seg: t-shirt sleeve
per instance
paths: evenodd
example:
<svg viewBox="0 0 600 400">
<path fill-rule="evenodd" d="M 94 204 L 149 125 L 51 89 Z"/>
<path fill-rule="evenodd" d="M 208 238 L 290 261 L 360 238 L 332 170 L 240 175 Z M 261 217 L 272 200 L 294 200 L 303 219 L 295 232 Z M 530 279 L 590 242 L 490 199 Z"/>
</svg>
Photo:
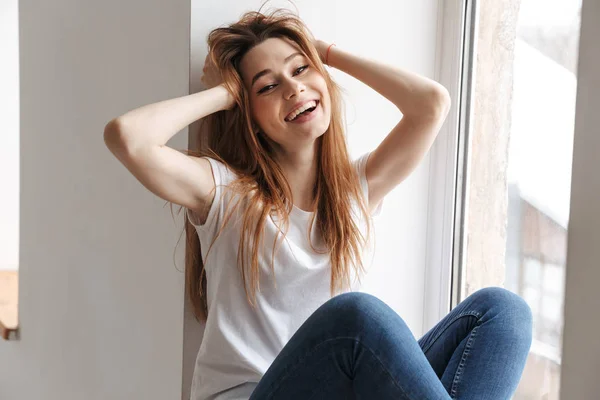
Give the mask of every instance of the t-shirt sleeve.
<svg viewBox="0 0 600 400">
<path fill-rule="evenodd" d="M 368 196 L 369 191 L 368 184 L 366 176 L 366 165 L 371 152 L 369 152 L 364 154 L 355 160 L 355 166 L 357 169 L 362 190 L 366 200 L 368 202 L 369 197 Z M 375 210 L 371 213 L 372 218 L 378 216 L 381 212 L 384 200 L 382 198 Z"/>
<path fill-rule="evenodd" d="M 211 233 L 216 234 L 219 228 L 228 204 L 231 200 L 231 195 L 225 186 L 237 178 L 234 172 L 221 162 L 209 157 L 205 157 L 210 163 L 211 169 L 215 184 L 215 196 L 210 206 L 208 214 L 204 223 L 202 225 L 198 220 L 196 214 L 191 210 L 187 208 L 185 210 L 186 215 L 191 224 L 195 227 L 198 232 Z"/>
</svg>

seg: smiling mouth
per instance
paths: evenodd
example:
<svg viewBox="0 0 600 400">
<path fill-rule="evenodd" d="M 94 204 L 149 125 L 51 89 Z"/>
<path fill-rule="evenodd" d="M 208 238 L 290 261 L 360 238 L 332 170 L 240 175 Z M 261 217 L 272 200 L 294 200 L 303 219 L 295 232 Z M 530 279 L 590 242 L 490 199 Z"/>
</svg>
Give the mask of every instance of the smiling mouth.
<svg viewBox="0 0 600 400">
<path fill-rule="evenodd" d="M 283 120 L 287 122 L 292 122 L 298 118 L 304 115 L 306 115 L 314 111 L 319 106 L 320 102 L 319 100 L 315 100 L 316 105 L 315 106 L 315 107 L 310 108 L 301 113 L 297 115 L 294 119 L 288 120 L 287 117 Z"/>
</svg>

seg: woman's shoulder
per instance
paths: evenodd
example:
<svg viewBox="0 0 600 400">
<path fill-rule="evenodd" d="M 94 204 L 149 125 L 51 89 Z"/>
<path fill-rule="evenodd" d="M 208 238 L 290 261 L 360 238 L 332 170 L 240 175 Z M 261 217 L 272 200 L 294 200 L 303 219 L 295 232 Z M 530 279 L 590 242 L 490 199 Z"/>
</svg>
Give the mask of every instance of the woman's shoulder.
<svg viewBox="0 0 600 400">
<path fill-rule="evenodd" d="M 353 160 L 352 163 L 358 175 L 361 186 L 364 191 L 368 190 L 367 186 L 366 173 L 366 166 L 368 159 L 370 155 L 370 151 L 362 154 Z"/>
<path fill-rule="evenodd" d="M 221 213 L 226 209 L 228 204 L 232 201 L 235 192 L 231 191 L 231 183 L 239 178 L 239 175 L 226 163 L 217 158 L 207 155 L 199 157 L 209 162 L 214 181 L 215 186 L 210 200 L 202 210 L 187 210 L 190 221 L 199 231 L 205 231 L 211 227 L 222 218 Z"/>
<path fill-rule="evenodd" d="M 208 156 L 204 156 L 203 158 L 209 161 L 215 182 L 215 184 L 220 185 L 226 185 L 239 178 L 240 175 L 236 172 L 234 168 L 219 159 Z"/>
<path fill-rule="evenodd" d="M 371 153 L 370 151 L 363 153 L 357 157 L 352 161 L 352 163 L 355 167 L 359 173 L 364 173 L 367 161 Z"/>
</svg>

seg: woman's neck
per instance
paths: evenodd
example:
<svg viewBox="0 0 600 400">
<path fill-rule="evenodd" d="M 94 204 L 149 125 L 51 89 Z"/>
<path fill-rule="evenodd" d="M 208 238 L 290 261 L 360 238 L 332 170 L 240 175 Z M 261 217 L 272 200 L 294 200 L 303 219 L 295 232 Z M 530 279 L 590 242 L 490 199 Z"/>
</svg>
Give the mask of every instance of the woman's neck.
<svg viewBox="0 0 600 400">
<path fill-rule="evenodd" d="M 315 152 L 309 152 L 288 154 L 280 158 L 279 163 L 288 182 L 292 191 L 293 200 L 293 204 L 297 207 L 305 211 L 313 211 L 312 206 L 314 199 L 314 188 L 316 183 L 317 169 L 317 160 Z"/>
</svg>

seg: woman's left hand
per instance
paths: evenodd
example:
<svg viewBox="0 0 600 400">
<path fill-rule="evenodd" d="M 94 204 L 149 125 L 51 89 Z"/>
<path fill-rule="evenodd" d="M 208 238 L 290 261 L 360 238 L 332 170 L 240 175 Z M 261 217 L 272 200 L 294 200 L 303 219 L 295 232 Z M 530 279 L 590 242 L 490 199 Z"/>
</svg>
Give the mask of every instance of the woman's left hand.
<svg viewBox="0 0 600 400">
<path fill-rule="evenodd" d="M 330 44 L 321 40 L 314 39 L 312 40 L 313 44 L 317 50 L 322 62 L 325 63 L 326 55 L 327 50 Z"/>
</svg>

